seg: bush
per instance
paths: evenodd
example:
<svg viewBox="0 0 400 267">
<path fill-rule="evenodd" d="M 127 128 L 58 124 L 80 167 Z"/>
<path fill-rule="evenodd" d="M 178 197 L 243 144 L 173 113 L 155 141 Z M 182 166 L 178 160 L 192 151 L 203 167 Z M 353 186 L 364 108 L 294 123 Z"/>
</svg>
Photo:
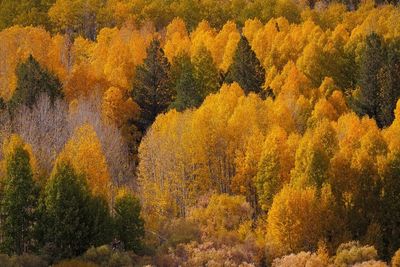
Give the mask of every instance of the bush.
<svg viewBox="0 0 400 267">
<path fill-rule="evenodd" d="M 202 233 L 202 238 L 211 241 L 220 241 L 225 242 L 225 240 L 234 239 L 245 239 L 246 235 L 244 234 L 240 234 L 240 232 L 247 232 L 243 230 L 248 227 L 252 217 L 253 211 L 249 204 L 243 196 L 232 196 L 225 194 L 218 195 L 214 194 L 209 199 L 206 205 L 196 207 L 191 210 L 188 217 L 188 221 L 198 225 Z"/>
<path fill-rule="evenodd" d="M 305 266 L 310 267 L 319 267 L 328 266 L 328 262 L 324 261 L 324 259 L 320 258 L 317 254 L 308 252 L 299 252 L 301 253 L 287 255 L 281 258 L 275 259 L 272 264 L 273 267 L 301 267 Z"/>
<path fill-rule="evenodd" d="M 12 266 L 15 267 L 47 267 L 48 265 L 48 263 L 40 257 L 36 255 L 30 254 L 22 254 L 24 255 L 12 256 L 11 259 L 10 258 Z"/>
<path fill-rule="evenodd" d="M 127 252 L 113 251 L 109 246 L 105 245 L 95 248 L 93 247 L 89 249 L 84 253 L 83 258 L 84 261 L 94 263 L 99 266 L 112 267 L 133 266 L 134 264 L 133 258 L 135 257 L 135 254 Z"/>
<path fill-rule="evenodd" d="M 353 267 L 388 267 L 388 265 L 384 262 L 380 261 L 370 260 L 371 261 L 367 261 L 360 263 L 355 264 Z"/>
<path fill-rule="evenodd" d="M 47 267 L 48 265 L 46 261 L 40 257 L 36 255 L 28 254 L 19 255 L 15 255 L 11 257 L 5 254 L 0 254 L 0 266 L 3 267 Z"/>
<path fill-rule="evenodd" d="M 179 244 L 184 244 L 188 243 L 192 241 L 200 241 L 201 232 L 197 224 L 193 222 L 183 219 L 185 218 L 179 218 L 181 219 L 176 219 L 167 224 L 163 230 L 161 235 L 166 238 L 167 242 L 166 243 L 167 246 L 175 247 Z"/>
<path fill-rule="evenodd" d="M 340 245 L 337 250 L 336 256 L 334 260 L 334 265 L 340 267 L 345 267 L 354 265 L 358 263 L 362 263 L 368 261 L 376 260 L 378 256 L 377 251 L 373 246 L 362 246 L 357 242 L 354 241 L 346 243 Z"/>
<path fill-rule="evenodd" d="M 103 265 L 103 266 L 112 267 L 120 267 L 133 266 L 133 263 L 131 258 L 128 253 L 118 252 L 111 254 L 111 257 L 108 262 L 107 265 Z"/>
<path fill-rule="evenodd" d="M 213 242 L 208 242 L 202 243 L 192 242 L 188 244 L 181 244 L 177 246 L 175 250 L 169 252 L 169 254 L 159 255 L 155 260 L 155 266 L 180 266 L 184 267 L 199 266 L 240 266 L 245 267 L 252 266 L 256 266 L 256 256 L 258 248 L 254 244 L 253 240 L 242 244 L 238 244 L 231 246 L 217 244 Z"/>
<path fill-rule="evenodd" d="M 0 254 L 0 266 L 7 267 L 11 267 L 11 261 L 8 255 L 4 254 Z"/>
<path fill-rule="evenodd" d="M 112 252 L 109 246 L 105 245 L 96 248 L 92 247 L 86 251 L 84 255 L 83 254 L 83 259 L 87 261 L 95 263 L 99 265 L 103 265 L 107 263 L 111 257 Z"/>
</svg>

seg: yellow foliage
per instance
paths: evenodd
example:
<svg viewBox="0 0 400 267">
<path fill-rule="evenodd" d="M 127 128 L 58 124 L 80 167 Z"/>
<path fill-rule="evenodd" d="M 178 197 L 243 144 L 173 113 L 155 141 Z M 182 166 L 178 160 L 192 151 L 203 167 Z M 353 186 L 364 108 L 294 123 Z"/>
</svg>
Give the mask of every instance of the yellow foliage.
<svg viewBox="0 0 400 267">
<path fill-rule="evenodd" d="M 256 18 L 254 19 L 250 19 L 246 21 L 243 30 L 243 34 L 247 39 L 251 44 L 256 34 L 263 26 L 263 24 Z"/>
<path fill-rule="evenodd" d="M 2 153 L 3 159 L 1 162 L 1 168 L 0 173 L 4 174 L 6 171 L 6 160 L 10 157 L 11 157 L 14 152 L 16 148 L 21 147 L 28 152 L 29 156 L 29 162 L 32 169 L 34 179 L 37 181 L 41 178 L 40 175 L 40 170 L 38 166 L 37 161 L 33 153 L 32 147 L 28 144 L 23 141 L 21 137 L 15 134 L 12 134 L 11 136 L 4 140 L 3 144 L 2 145 Z"/>
<path fill-rule="evenodd" d="M 235 161 L 236 169 L 236 173 L 232 180 L 232 191 L 237 194 L 245 195 L 250 202 L 254 203 L 256 200 L 254 184 L 254 180 L 258 170 L 258 162 L 260 158 L 262 150 L 261 146 L 259 144 L 264 138 L 263 134 L 259 130 L 255 130 L 253 134 L 246 138 L 246 145 L 243 147 L 245 151 L 237 151 Z"/>
<path fill-rule="evenodd" d="M 103 91 L 107 88 L 108 84 L 106 80 L 98 78 L 92 66 L 85 62 L 81 63 L 73 66 L 72 70 L 64 86 L 64 90 L 66 98 L 69 101 L 82 97 L 86 97 Z"/>
<path fill-rule="evenodd" d="M 137 14 L 142 7 L 143 9 L 143 1 L 120 0 L 107 0 L 106 3 L 105 8 L 106 14 L 109 14 L 113 19 L 118 26 L 119 26 L 130 23 L 135 23 L 137 20 Z"/>
<path fill-rule="evenodd" d="M 95 43 L 83 38 L 84 37 L 77 37 L 74 41 L 72 49 L 72 52 L 75 64 L 79 64 L 83 62 L 88 62 L 92 56 L 93 50 Z"/>
<path fill-rule="evenodd" d="M 157 232 L 165 221 L 179 214 L 184 216 L 190 204 L 193 204 L 193 196 L 201 192 L 201 186 L 208 186 L 197 184 L 193 179 L 194 175 L 186 175 L 185 171 L 195 167 L 191 161 L 184 161 L 184 159 L 190 159 L 191 152 L 189 148 L 190 138 L 186 137 L 190 127 L 190 123 L 191 113 L 180 114 L 174 110 L 166 114 L 158 116 L 155 122 L 141 142 L 139 150 L 139 154 L 141 158 L 138 171 L 141 196 L 145 200 L 143 203 L 143 213 L 147 227 L 153 231 Z"/>
<path fill-rule="evenodd" d="M 332 198 L 330 188 L 325 186 L 321 193 L 321 197 L 319 197 L 315 188 L 311 187 L 299 189 L 286 185 L 275 197 L 271 208 L 268 213 L 267 226 L 267 239 L 270 242 L 273 255 L 278 256 L 304 250 L 316 249 L 320 240 L 324 239 L 325 230 L 336 226 L 337 220 L 333 215 L 331 211 Z"/>
<path fill-rule="evenodd" d="M 255 173 L 257 166 L 258 144 L 264 141 L 261 133 L 265 132 L 268 125 L 268 110 L 265 105 L 269 101 L 263 101 L 255 95 L 245 96 L 239 85 L 235 83 L 229 86 L 224 84 L 219 93 L 207 97 L 201 107 L 196 110 L 179 113 L 174 110 L 158 117 L 142 141 L 139 150 L 140 163 L 139 168 L 139 182 L 141 189 L 141 193 L 144 199 L 143 210 L 146 220 L 151 226 L 153 230 L 157 230 L 164 219 L 186 214 L 188 208 L 195 203 L 198 197 L 212 189 L 221 193 L 226 193 L 232 190 L 240 192 L 248 197 L 254 189 L 251 183 L 252 179 L 251 174 L 244 173 L 251 169 Z M 243 172 L 234 177 L 236 168 L 243 168 Z M 241 158 L 246 157 L 246 162 L 242 165 Z M 248 200 L 254 203 L 254 198 Z M 255 150 L 250 152 L 250 147 Z M 245 184 L 240 183 L 245 180 Z"/>
<path fill-rule="evenodd" d="M 77 111 L 79 98 L 98 94 L 102 96 L 101 116 L 104 122 L 122 128 L 139 115 L 139 106 L 132 100 L 131 83 L 136 68 L 146 57 L 146 49 L 153 38 L 160 38 L 166 56 L 170 62 L 179 54 L 186 53 L 194 59 L 204 47 L 209 51 L 218 70 L 224 73 L 229 69 L 241 34 L 247 37 L 257 57 L 267 72 L 264 88 L 273 91 L 273 97 L 263 99 L 254 94 L 246 95 L 237 83 L 222 86 L 219 92 L 208 96 L 199 108 L 180 113 L 174 110 L 159 115 L 141 142 L 139 152 L 138 180 L 143 201 L 143 213 L 148 229 L 158 233 L 171 218 L 190 216 L 209 232 L 228 233 L 233 227 L 242 240 L 252 230 L 247 218 L 251 212 L 248 205 L 268 211 L 267 234 L 261 238 L 264 243 L 271 242 L 274 254 L 279 255 L 304 249 L 315 249 L 328 226 L 322 219 L 338 224 L 329 212 L 334 192 L 338 202 L 349 208 L 353 207 L 364 177 L 379 180 L 387 163 L 400 149 L 400 100 L 397 105 L 394 123 L 385 129 L 379 129 L 373 119 L 359 117 L 350 111 L 345 94 L 353 85 L 353 79 L 347 85 L 347 65 L 359 60 L 366 36 L 373 31 L 384 37 L 385 42 L 398 38 L 400 30 L 400 9 L 392 5 L 375 6 L 371 0 L 363 1 L 357 10 L 347 11 L 343 4 L 335 3 L 325 6 L 319 1 L 313 9 L 304 6 L 311 3 L 301 0 L 297 4 L 290 0 L 270 1 L 272 18 L 265 23 L 256 18 L 238 22 L 243 26 L 241 33 L 234 21 L 227 21 L 222 28 L 212 28 L 219 23 L 203 21 L 189 34 L 183 19 L 175 18 L 164 30 L 157 33 L 151 23 L 142 23 L 140 28 L 134 26 L 157 13 L 158 0 L 149 5 L 143 0 L 74 1 L 58 0 L 48 14 L 59 28 L 79 27 L 80 8 L 89 3 L 99 25 L 112 19 L 112 28 L 101 28 L 94 42 L 77 36 L 73 42 L 68 37 L 57 34 L 53 35 L 40 28 L 15 26 L 0 32 L 0 96 L 9 101 L 17 84 L 15 73 L 16 66 L 31 54 L 43 65 L 59 77 L 72 114 Z M 93 193 L 111 199 L 111 179 L 100 141 L 92 125 L 78 127 L 57 160 L 67 159 L 77 171 L 85 176 Z M 255 184 L 261 169 L 263 157 L 269 159 L 266 168 L 279 183 L 277 191 L 284 187 L 276 196 L 265 197 Z M 29 153 L 36 178 L 39 172 L 31 147 L 14 134 L 2 145 L 5 159 L 17 146 L 23 146 Z M 197 207 L 194 211 L 190 211 L 203 195 L 211 192 L 215 193 L 206 207 Z M 227 1 L 205 1 L 206 10 L 213 12 Z M 231 3 L 233 12 L 251 12 L 240 8 L 247 2 L 238 0 Z M 252 1 L 253 7 L 263 6 L 263 1 Z M 127 189 L 120 188 L 117 197 L 127 194 Z M 354 96 L 361 93 L 360 87 L 352 91 Z M 170 8 L 181 8 L 175 2 Z M 245 222 L 239 220 L 243 214 Z M 300 5 L 304 8 L 300 15 Z"/>
<path fill-rule="evenodd" d="M 63 81 L 66 75 L 65 60 L 68 56 L 68 52 L 64 47 L 64 38 L 58 35 L 51 37 L 51 35 L 42 28 L 26 27 L 14 26 L 0 32 L 0 41 L 1 45 L 0 54 L 0 59 L 7 64 L 0 64 L 0 96 L 6 100 L 9 100 L 14 92 L 17 84 L 17 78 L 15 72 L 17 65 L 27 59 L 29 55 L 32 55 L 40 64 L 56 74 Z"/>
<path fill-rule="evenodd" d="M 338 114 L 337 112 L 331 103 L 325 99 L 320 99 L 316 104 L 312 113 L 311 118 L 313 120 L 319 121 L 325 118 L 331 121 L 339 119 L 338 118 Z"/>
<path fill-rule="evenodd" d="M 236 47 L 240 39 L 240 35 L 236 27 L 235 23 L 228 21 L 223 27 L 220 32 L 216 33 L 214 30 L 209 27 L 208 23 L 204 22 L 200 23 L 197 28 L 192 34 L 191 36 L 194 47 L 192 50 L 193 55 L 199 48 L 203 43 L 210 52 L 217 67 L 225 72 L 227 71 L 232 62 Z"/>
<path fill-rule="evenodd" d="M 139 113 L 139 107 L 131 98 L 125 99 L 120 89 L 116 87 L 110 87 L 104 94 L 103 98 L 102 109 L 103 118 L 104 118 L 106 122 L 114 123 L 118 127 L 122 127 L 130 119 L 138 118 L 137 117 Z"/>
<path fill-rule="evenodd" d="M 106 159 L 103 153 L 100 141 L 99 141 L 96 133 L 91 125 L 86 124 L 76 129 L 71 139 L 67 143 L 57 159 L 57 163 L 59 161 L 65 160 L 69 161 L 75 170 L 86 178 L 90 189 L 93 194 L 104 197 L 109 200 L 111 196 L 111 180 L 107 165 Z"/>
<path fill-rule="evenodd" d="M 207 237 L 216 239 L 221 238 L 228 238 L 229 235 L 235 235 L 239 238 L 245 239 L 250 231 L 249 228 L 251 221 L 252 211 L 250 206 L 242 196 L 230 196 L 226 194 L 217 195 L 213 194 L 208 201 L 206 207 L 196 207 L 192 209 L 187 219 L 194 222 L 199 225 L 204 233 Z"/>
<path fill-rule="evenodd" d="M 103 28 L 97 37 L 97 42 L 93 48 L 91 63 L 99 80 L 103 77 L 108 81 L 110 85 L 118 87 L 124 90 L 124 94 L 131 86 L 130 82 L 134 75 L 135 66 L 141 64 L 146 55 L 146 49 L 153 36 L 153 32 L 141 31 L 133 28 L 122 28 L 119 30 L 116 28 Z"/>
<path fill-rule="evenodd" d="M 395 267 L 399 267 L 400 265 L 400 250 L 399 248 L 393 256 L 392 259 L 392 266 Z"/>
<path fill-rule="evenodd" d="M 330 159 L 333 157 L 337 149 L 336 131 L 330 122 L 326 119 L 319 122 L 313 127 L 309 128 L 304 135 L 296 152 L 296 157 L 295 166 L 291 173 L 291 180 L 292 184 L 301 187 L 306 187 L 310 185 L 315 186 L 319 188 L 326 182 Z"/>
<path fill-rule="evenodd" d="M 174 57 L 182 53 L 186 54 L 190 53 L 191 44 L 185 24 L 183 20 L 179 18 L 176 18 L 167 26 L 166 41 L 164 48 L 165 55 L 172 64 L 172 62 Z"/>
<path fill-rule="evenodd" d="M 395 118 L 391 126 L 384 130 L 383 134 L 388 144 L 390 151 L 400 151 L 400 141 L 398 137 L 400 133 L 400 99 L 397 103 L 396 108 L 394 111 Z"/>
<path fill-rule="evenodd" d="M 191 54 L 193 55 L 197 54 L 199 49 L 204 46 L 209 50 L 211 51 L 210 49 L 210 45 L 213 41 L 214 38 L 216 34 L 216 30 L 210 27 L 210 26 L 207 22 L 203 20 L 198 25 L 196 29 L 192 32 L 190 36 L 192 44 L 191 49 Z M 213 58 L 214 60 L 214 56 L 212 54 Z"/>
</svg>

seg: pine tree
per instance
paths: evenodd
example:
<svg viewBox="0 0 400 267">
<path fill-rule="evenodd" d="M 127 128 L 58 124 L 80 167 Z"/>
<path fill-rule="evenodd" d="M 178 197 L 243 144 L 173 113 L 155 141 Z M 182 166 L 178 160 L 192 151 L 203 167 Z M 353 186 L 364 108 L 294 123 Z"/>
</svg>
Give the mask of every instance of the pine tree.
<svg viewBox="0 0 400 267">
<path fill-rule="evenodd" d="M 90 230 L 90 235 L 91 245 L 98 246 L 110 243 L 112 239 L 112 219 L 110 213 L 109 206 L 106 200 L 103 197 L 95 196 L 90 199 L 89 204 L 90 224 L 91 225 Z"/>
<path fill-rule="evenodd" d="M 63 162 L 59 162 L 56 167 L 46 186 L 43 198 L 41 202 L 40 209 L 41 219 L 39 233 L 42 237 L 41 243 L 44 247 L 44 249 L 54 260 L 76 256 L 84 252 L 91 244 L 91 233 L 93 217 L 90 213 L 90 195 L 85 181 L 82 177 L 78 176 L 69 163 Z"/>
<path fill-rule="evenodd" d="M 366 46 L 361 56 L 358 84 L 360 87 L 360 96 L 355 100 L 354 105 L 355 110 L 361 115 L 368 115 L 373 118 L 377 119 L 379 111 L 379 84 L 378 75 L 381 70 L 384 60 L 384 50 L 381 37 L 377 33 L 373 33 L 366 37 Z M 379 121 L 376 122 L 381 126 Z"/>
<path fill-rule="evenodd" d="M 56 76 L 40 66 L 40 64 L 30 55 L 26 61 L 18 65 L 16 72 L 17 78 L 17 86 L 15 92 L 10 100 L 10 104 L 11 110 L 20 105 L 26 105 L 33 108 L 41 93 L 46 93 L 50 98 L 53 104 L 56 98 L 63 97 L 62 89 L 62 85 Z"/>
<path fill-rule="evenodd" d="M 135 101 L 139 106 L 141 110 L 141 114 L 136 124 L 140 130 L 145 131 L 152 123 L 158 114 L 164 112 L 172 102 L 175 94 L 174 90 L 171 87 L 169 78 L 170 66 L 158 40 L 153 40 L 147 50 L 147 57 L 142 65 L 138 66 L 136 69 L 133 85 L 133 89 L 132 93 Z"/>
<path fill-rule="evenodd" d="M 377 120 L 379 124 L 383 127 L 388 126 L 393 122 L 394 118 L 394 110 L 396 106 L 396 103 L 400 95 L 400 50 L 395 46 L 400 44 L 393 43 L 388 47 L 387 51 L 387 55 L 386 64 L 380 70 L 378 74 L 378 83 L 379 87 L 378 98 L 379 100 L 377 110 L 378 108 Z"/>
<path fill-rule="evenodd" d="M 212 55 L 207 48 L 203 44 L 200 48 L 197 54 L 193 57 L 194 72 L 194 76 L 197 83 L 199 93 L 203 99 L 208 95 L 212 93 L 216 93 L 219 89 L 221 85 L 219 72 L 213 61 Z"/>
<path fill-rule="evenodd" d="M 258 94 L 262 94 L 263 90 L 263 85 L 265 81 L 265 71 L 253 50 L 252 50 L 250 45 L 246 37 L 242 36 L 238 44 L 234 55 L 233 62 L 228 71 L 226 79 L 229 83 L 233 82 L 237 82 L 247 94 L 251 92 L 254 92 Z"/>
<path fill-rule="evenodd" d="M 132 250 L 137 253 L 141 248 L 141 241 L 144 236 L 144 223 L 140 215 L 141 211 L 141 206 L 139 200 L 129 193 L 117 198 L 114 209 L 115 211 L 115 219 L 114 227 L 115 225 L 116 238 L 123 242 L 125 250 Z"/>
<path fill-rule="evenodd" d="M 35 211 L 37 200 L 37 187 L 33 179 L 33 175 L 31 166 L 29 153 L 21 146 L 17 146 L 13 152 L 6 159 L 6 175 L 3 187 L 3 194 L 1 200 L 1 237 L 1 248 L 3 252 L 19 255 L 29 251 L 32 247 L 32 241 L 33 233 L 32 228 L 35 221 Z"/>
<path fill-rule="evenodd" d="M 194 107 L 198 107 L 202 102 L 202 98 L 198 89 L 196 80 L 194 76 L 194 71 L 195 71 L 190 58 L 187 54 L 182 54 L 175 58 L 172 67 L 171 73 L 171 77 L 174 82 L 174 85 L 176 93 L 176 98 L 174 102 L 169 107 L 182 111 L 188 108 Z"/>
</svg>

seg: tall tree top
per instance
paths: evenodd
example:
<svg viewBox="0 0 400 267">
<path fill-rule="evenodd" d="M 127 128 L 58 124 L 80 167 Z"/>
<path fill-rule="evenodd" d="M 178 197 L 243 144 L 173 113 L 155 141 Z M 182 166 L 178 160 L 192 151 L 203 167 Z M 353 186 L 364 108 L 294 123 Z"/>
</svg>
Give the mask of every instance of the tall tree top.
<svg viewBox="0 0 400 267">
<path fill-rule="evenodd" d="M 236 81 L 242 87 L 246 94 L 252 92 L 259 94 L 263 92 L 263 85 L 265 81 L 265 71 L 257 57 L 255 53 L 252 49 L 246 37 L 242 35 L 235 52 L 232 65 L 230 67 L 226 79 L 228 82 L 232 82 Z"/>
<path fill-rule="evenodd" d="M 141 110 L 141 115 L 137 122 L 137 126 L 143 131 L 153 122 L 158 114 L 165 111 L 173 100 L 175 93 L 170 83 L 170 65 L 161 47 L 160 40 L 154 39 L 149 46 L 147 50 L 147 56 L 143 64 L 137 67 L 133 83 L 133 89 L 132 93 L 135 101 L 139 106 Z"/>
<path fill-rule="evenodd" d="M 16 70 L 17 78 L 17 86 L 15 91 L 10 101 L 10 107 L 14 108 L 19 105 L 26 105 L 33 108 L 41 93 L 46 93 L 50 98 L 53 104 L 57 97 L 58 98 L 63 97 L 62 85 L 58 78 L 53 74 L 41 66 L 37 60 L 31 55 L 30 55 L 26 61 L 19 64 Z"/>
</svg>

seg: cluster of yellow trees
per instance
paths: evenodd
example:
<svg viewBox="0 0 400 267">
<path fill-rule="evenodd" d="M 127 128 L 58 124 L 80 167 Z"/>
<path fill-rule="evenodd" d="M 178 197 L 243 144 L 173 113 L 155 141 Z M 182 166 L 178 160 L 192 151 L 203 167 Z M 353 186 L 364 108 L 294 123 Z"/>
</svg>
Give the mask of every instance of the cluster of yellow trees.
<svg viewBox="0 0 400 267">
<path fill-rule="evenodd" d="M 292 79 L 295 75 L 289 75 L 295 68 L 299 73 L 297 80 L 302 80 L 301 84 L 290 84 L 307 98 L 312 98 L 314 93 L 309 87 L 317 88 L 326 77 L 331 77 L 340 89 L 346 89 L 354 85 L 354 67 L 348 55 L 355 54 L 356 61 L 364 45 L 363 39 L 372 32 L 378 33 L 387 41 L 395 40 L 400 27 L 398 23 L 399 12 L 397 8 L 390 5 L 374 8 L 373 2 L 368 2 L 353 12 L 347 12 L 343 5 L 333 4 L 322 10 L 309 10 L 302 13 L 304 23 L 292 24 L 283 17 L 269 20 L 265 25 L 257 19 L 247 20 L 240 32 L 234 22 L 228 22 L 218 31 L 211 27 L 206 21 L 202 21 L 192 32 L 188 33 L 184 21 L 178 18 L 173 20 L 166 28 L 165 34 L 157 32 L 151 24 L 147 24 L 138 29 L 133 26 L 125 26 L 120 29 L 114 28 L 103 28 L 99 33 L 95 42 L 79 37 L 71 43 L 70 39 L 60 34 L 52 35 L 40 28 L 14 26 L 1 32 L 0 37 L 2 48 L 0 55 L 1 61 L 0 96 L 6 100 L 11 97 L 16 86 L 16 76 L 14 71 L 18 63 L 31 55 L 47 68 L 56 74 L 63 83 L 66 98 L 70 101 L 89 94 L 96 90 L 100 91 L 103 96 L 106 116 L 120 124 L 129 115 L 134 117 L 135 106 L 128 98 L 128 92 L 131 88 L 131 81 L 137 65 L 141 64 L 146 56 L 146 48 L 153 38 L 161 38 L 166 56 L 171 63 L 173 58 L 183 52 L 195 57 L 204 45 L 209 50 L 216 66 L 223 72 L 228 71 L 241 32 L 246 36 L 261 63 L 266 70 L 265 88 L 271 88 L 276 95 L 280 93 L 285 79 Z M 122 107 L 128 111 L 116 110 L 115 106 Z"/>
<path fill-rule="evenodd" d="M 387 41 L 398 39 L 398 8 L 391 6 L 373 8 L 369 3 L 354 12 L 346 12 L 341 5 L 333 5 L 323 12 L 310 12 L 306 21 L 301 24 L 291 24 L 284 18 L 273 19 L 264 25 L 257 20 L 247 20 L 242 30 L 266 71 L 265 89 L 271 89 L 275 97 L 264 100 L 254 94 L 245 95 L 238 84 L 223 85 L 219 92 L 209 96 L 198 109 L 182 112 L 172 111 L 159 116 L 142 141 L 139 150 L 139 180 L 147 226 L 154 231 L 162 231 L 163 224 L 177 217 L 191 217 L 192 210 L 202 195 L 209 193 L 243 195 L 251 206 L 255 215 L 257 234 L 262 236 L 271 254 L 277 256 L 304 250 L 316 250 L 320 241 L 327 242 L 330 252 L 343 242 L 357 238 L 379 248 L 381 253 L 392 255 L 397 248 L 397 223 L 390 226 L 384 217 L 388 216 L 395 221 L 398 197 L 389 199 L 398 182 L 396 164 L 399 153 L 397 145 L 398 107 L 395 112 L 396 118 L 391 126 L 380 130 L 373 118 L 359 117 L 350 109 L 344 91 L 355 86 L 355 65 L 349 55 L 354 55 L 356 64 L 364 45 L 365 37 L 372 32 L 380 33 Z M 169 44 L 173 43 L 177 55 L 182 50 L 194 55 L 200 41 L 211 53 L 215 63 L 223 73 L 231 63 L 234 45 L 239 39 L 239 33 L 234 26 L 228 35 L 225 31 L 232 26 L 228 22 L 217 35 L 203 22 L 189 36 L 175 29 L 175 38 L 167 39 L 176 20 L 167 27 L 166 54 L 171 59 Z M 226 36 L 224 46 L 220 45 L 220 36 Z"/>
<path fill-rule="evenodd" d="M 186 54 L 192 62 L 200 61 L 206 51 L 211 57 L 219 76 L 225 77 L 234 61 L 235 52 L 240 39 L 245 36 L 265 72 L 264 95 L 251 93 L 246 94 L 238 83 L 222 84 L 219 92 L 210 94 L 199 107 L 178 112 L 175 108 L 159 115 L 154 123 L 144 134 L 138 149 L 137 192 L 141 199 L 149 244 L 161 246 L 166 242 L 175 248 L 178 242 L 191 244 L 183 249 L 194 257 L 196 251 L 208 251 L 209 247 L 218 246 L 222 255 L 230 254 L 223 249 L 236 242 L 245 246 L 236 248 L 238 252 L 253 244 L 254 255 L 242 255 L 246 262 L 269 260 L 289 254 L 320 249 L 332 254 L 343 243 L 353 240 L 372 245 L 388 260 L 400 246 L 400 199 L 400 104 L 396 107 L 393 124 L 381 129 L 373 118 L 359 116 L 352 110 L 351 101 L 359 98 L 358 70 L 366 47 L 366 38 L 373 33 L 381 36 L 384 43 L 392 43 L 400 38 L 400 9 L 392 5 L 376 6 L 368 0 L 355 11 L 348 11 L 345 5 L 337 3 L 314 9 L 298 7 L 282 0 L 276 2 L 272 14 L 282 15 L 268 20 L 255 18 L 239 21 L 208 22 L 204 20 L 195 25 L 187 25 L 188 18 L 174 18 L 164 29 L 130 12 L 141 1 L 107 1 L 107 5 L 98 8 L 100 1 L 93 1 L 85 6 L 89 18 L 93 8 L 97 18 L 108 18 L 101 10 L 113 10 L 114 27 L 99 29 L 94 40 L 80 36 L 73 38 L 69 30 L 83 26 L 75 21 L 68 21 L 79 8 L 79 1 L 68 7 L 68 1 L 58 1 L 48 12 L 61 31 L 52 35 L 43 28 L 14 26 L 0 32 L 0 96 L 5 102 L 11 99 L 17 87 L 16 67 L 31 55 L 44 67 L 56 75 L 61 82 L 68 107 L 66 116 L 71 121 L 74 116 L 81 116 L 80 106 L 94 96 L 100 98 L 98 110 L 102 122 L 119 129 L 130 146 L 141 134 L 132 124 L 142 111 L 133 98 L 135 87 L 132 83 L 137 69 L 147 57 L 147 49 L 154 39 L 160 40 L 163 52 L 172 66 L 176 59 Z M 112 201 L 114 193 L 113 186 L 119 174 L 110 174 L 110 159 L 95 125 L 79 122 L 55 161 L 69 161 L 74 169 L 87 177 L 89 186 L 94 195 L 101 195 Z M 178 238 L 170 233 L 181 229 L 187 234 Z M 177 258 L 180 251 L 174 250 L 168 257 Z M 159 9 L 147 7 L 145 15 Z M 314 257 L 309 253 L 300 257 Z M 132 162 L 136 155 L 129 154 Z"/>
<path fill-rule="evenodd" d="M 294 110 L 279 101 L 263 100 L 253 94 L 245 96 L 237 84 L 222 87 L 219 93 L 209 96 L 198 110 L 179 113 L 174 110 L 159 116 L 142 141 L 139 152 L 140 161 L 139 174 L 145 214 L 149 216 L 149 226 L 156 226 L 176 216 L 184 216 L 200 196 L 209 192 L 244 195 L 255 209 L 259 208 L 268 213 L 267 229 L 272 239 L 284 253 L 306 248 L 304 244 L 316 246 L 319 239 L 323 237 L 324 225 L 339 227 L 342 218 L 326 215 L 334 210 L 335 200 L 349 207 L 360 204 L 358 198 L 379 198 L 374 189 L 377 182 L 394 171 L 390 166 L 399 154 L 398 140 L 398 108 L 394 123 L 386 129 L 380 130 L 372 119 L 359 117 L 347 109 L 341 93 L 335 90 L 329 97 L 322 96 L 311 109 Z M 306 124 L 306 129 L 296 127 L 296 121 Z M 298 221 L 297 230 L 291 222 L 285 220 Z M 306 235 L 312 242 L 305 242 Z M 289 231 L 296 231 L 295 235 L 290 235 Z M 334 238 L 339 237 L 337 231 Z"/>
</svg>

